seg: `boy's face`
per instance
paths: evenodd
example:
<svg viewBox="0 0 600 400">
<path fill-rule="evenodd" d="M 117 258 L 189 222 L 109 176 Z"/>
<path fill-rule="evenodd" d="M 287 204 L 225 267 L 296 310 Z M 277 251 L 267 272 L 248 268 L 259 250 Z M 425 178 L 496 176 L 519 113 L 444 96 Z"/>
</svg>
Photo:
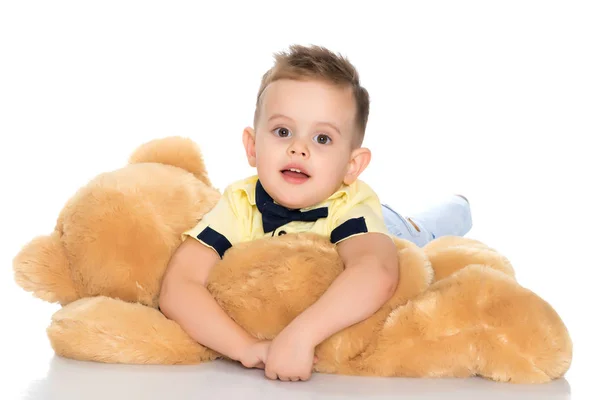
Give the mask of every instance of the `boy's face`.
<svg viewBox="0 0 600 400">
<path fill-rule="evenodd" d="M 263 93 L 255 133 L 248 127 L 244 132 L 244 141 L 250 166 L 256 167 L 259 178 L 266 191 L 279 203 L 289 208 L 305 208 L 316 204 L 326 199 L 338 189 L 343 182 L 350 183 L 355 180 L 369 162 L 370 154 L 367 149 L 353 148 L 356 136 L 355 112 L 356 108 L 351 89 L 337 87 L 325 82 L 310 80 L 300 81 L 287 79 L 276 81 L 270 84 Z"/>
</svg>

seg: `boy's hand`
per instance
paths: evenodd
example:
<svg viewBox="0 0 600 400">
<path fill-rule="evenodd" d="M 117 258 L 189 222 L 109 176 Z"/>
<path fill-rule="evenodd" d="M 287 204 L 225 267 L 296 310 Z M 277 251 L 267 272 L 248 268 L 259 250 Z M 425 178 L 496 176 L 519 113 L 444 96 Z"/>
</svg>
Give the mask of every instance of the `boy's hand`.
<svg viewBox="0 0 600 400">
<path fill-rule="evenodd" d="M 270 341 L 256 341 L 247 346 L 243 351 L 239 359 L 239 360 L 245 367 L 250 368 L 255 368 L 264 369 L 267 359 L 267 357 L 271 343 Z"/>
<path fill-rule="evenodd" d="M 317 360 L 314 354 L 315 346 L 297 331 L 288 327 L 281 332 L 273 341 L 270 346 L 266 364 L 265 373 L 266 377 L 273 380 L 278 379 L 284 381 L 296 381 L 300 380 L 305 381 L 309 379 L 311 375 L 313 365 Z"/>
</svg>

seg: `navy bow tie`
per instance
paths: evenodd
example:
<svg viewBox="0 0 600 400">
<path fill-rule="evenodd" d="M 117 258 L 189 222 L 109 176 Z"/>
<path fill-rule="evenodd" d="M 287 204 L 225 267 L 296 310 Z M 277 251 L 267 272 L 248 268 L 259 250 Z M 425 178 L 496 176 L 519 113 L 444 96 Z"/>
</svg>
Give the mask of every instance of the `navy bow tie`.
<svg viewBox="0 0 600 400">
<path fill-rule="evenodd" d="M 307 211 L 302 211 L 295 209 L 289 209 L 274 202 L 272 198 L 264 189 L 259 181 L 257 180 L 255 196 L 258 209 L 262 215 L 263 230 L 265 233 L 273 231 L 279 227 L 293 221 L 314 221 L 328 216 L 328 207 L 322 207 Z"/>
</svg>

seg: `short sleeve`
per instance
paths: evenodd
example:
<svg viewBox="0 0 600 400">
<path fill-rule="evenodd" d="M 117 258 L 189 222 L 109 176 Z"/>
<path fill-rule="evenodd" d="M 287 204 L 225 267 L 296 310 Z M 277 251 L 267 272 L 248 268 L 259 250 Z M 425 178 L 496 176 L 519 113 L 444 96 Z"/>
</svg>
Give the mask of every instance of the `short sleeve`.
<svg viewBox="0 0 600 400">
<path fill-rule="evenodd" d="M 337 244 L 348 238 L 367 233 L 375 232 L 389 234 L 383 216 L 381 204 L 376 194 L 366 187 L 361 192 L 354 195 L 348 201 L 346 205 L 339 210 L 338 215 L 334 215 L 332 220 L 333 224 L 330 236 L 330 242 Z"/>
<path fill-rule="evenodd" d="M 225 252 L 233 245 L 241 241 L 242 229 L 243 225 L 229 190 L 227 188 L 214 208 L 204 215 L 197 225 L 182 234 L 183 239 L 188 236 L 193 238 L 216 251 L 222 259 Z"/>
</svg>

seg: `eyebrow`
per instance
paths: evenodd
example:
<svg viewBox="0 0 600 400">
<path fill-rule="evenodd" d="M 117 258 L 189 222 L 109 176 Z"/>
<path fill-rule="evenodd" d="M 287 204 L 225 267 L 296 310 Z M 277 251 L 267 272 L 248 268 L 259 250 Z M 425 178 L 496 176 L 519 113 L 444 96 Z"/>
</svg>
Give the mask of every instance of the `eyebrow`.
<svg viewBox="0 0 600 400">
<path fill-rule="evenodd" d="M 317 122 L 317 125 L 325 125 L 330 127 L 336 131 L 340 136 L 342 135 L 340 130 L 337 126 L 332 123 L 324 121 L 319 121 L 321 122 Z M 267 120 L 270 121 L 277 118 L 282 118 L 290 120 L 292 120 L 293 119 L 282 114 L 274 114 Z"/>
</svg>

